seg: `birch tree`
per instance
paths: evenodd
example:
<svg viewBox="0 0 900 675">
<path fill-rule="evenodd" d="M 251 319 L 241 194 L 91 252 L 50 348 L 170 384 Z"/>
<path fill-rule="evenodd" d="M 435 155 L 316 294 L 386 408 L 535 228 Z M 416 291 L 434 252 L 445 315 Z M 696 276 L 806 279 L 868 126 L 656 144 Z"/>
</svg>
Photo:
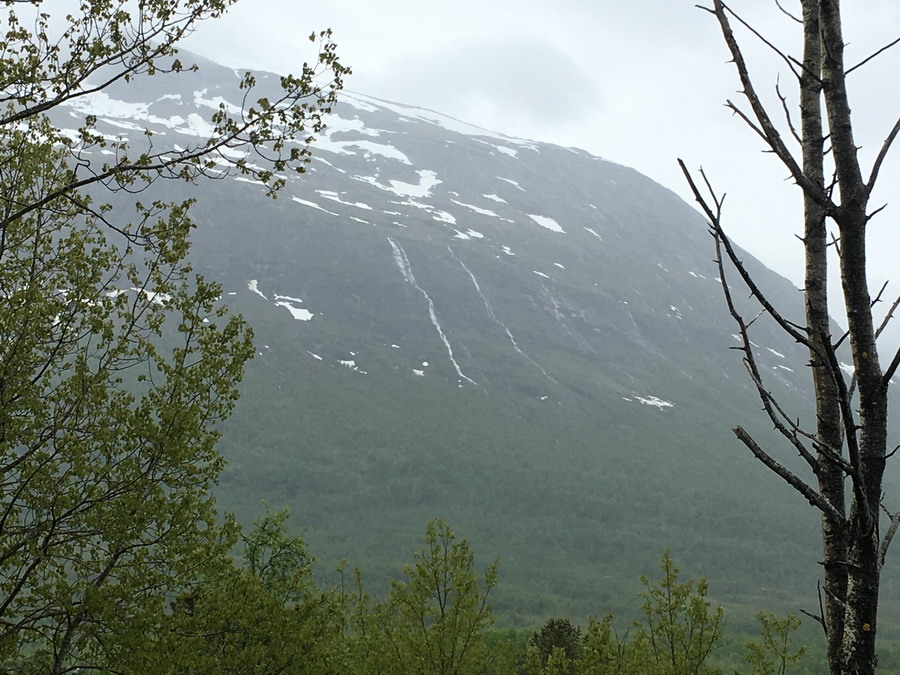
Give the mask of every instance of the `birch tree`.
<svg viewBox="0 0 900 675">
<path fill-rule="evenodd" d="M 899 119 L 889 131 L 871 166 L 863 168 L 856 143 L 847 84 L 849 75 L 894 44 L 880 48 L 857 65 L 844 63 L 844 41 L 839 0 L 799 0 L 795 10 L 777 2 L 779 9 L 802 28 L 802 55 L 783 52 L 721 0 L 714 0 L 712 7 L 702 7 L 715 18 L 735 68 L 743 100 L 727 101 L 727 105 L 762 141 L 801 190 L 804 208 L 802 235 L 805 257 L 805 320 L 801 325 L 785 318 L 750 277 L 725 232 L 722 217 L 723 197 L 714 192 L 705 173 L 698 182 L 679 159 L 685 177 L 710 223 L 727 307 L 739 328 L 744 363 L 770 421 L 809 470 L 805 473 L 792 471 L 777 459 L 777 449 L 762 447 L 742 426 L 732 429 L 737 438 L 761 462 L 820 512 L 824 573 L 819 613 L 807 612 L 823 626 L 831 674 L 873 673 L 877 664 L 876 645 L 880 571 L 899 520 L 883 503 L 882 482 L 888 453 L 887 406 L 890 381 L 900 363 L 899 351 L 883 366 L 877 340 L 897 302 L 879 324 L 874 313 L 879 294 L 873 299 L 866 263 L 866 227 L 881 208 L 870 208 L 870 197 L 883 164 L 900 129 Z M 804 428 L 794 413 L 784 410 L 764 380 L 750 342 L 753 320 L 747 320 L 736 307 L 729 278 L 732 274 L 789 337 L 806 347 L 815 399 L 815 426 Z M 780 106 L 767 108 L 749 71 L 735 26 L 772 48 L 793 75 L 799 92 L 798 111 L 792 112 L 786 96 L 776 87 Z M 833 335 L 829 316 L 843 307 L 828 298 L 828 237 L 834 231 L 847 332 Z M 836 350 L 848 345 L 856 373 L 847 378 L 839 366 Z M 882 532 L 882 511 L 889 526 Z"/>
<path fill-rule="evenodd" d="M 173 202 L 140 194 L 127 213 L 105 203 L 108 192 L 118 192 L 117 203 L 163 179 L 189 183 L 230 172 L 252 173 L 272 195 L 281 185 L 277 172 L 304 169 L 309 136 L 319 130 L 348 70 L 339 63 L 328 31 L 312 35 L 317 56 L 294 77 L 282 77 L 278 93 L 256 97 L 251 74 L 240 81 L 246 107 L 236 113 L 223 105 L 210 116 L 211 134 L 186 148 L 156 146 L 149 132 L 130 141 L 98 133 L 94 116 L 83 114 L 76 134 L 63 134 L 49 117 L 60 106 L 141 77 L 174 77 L 193 66 L 178 59 L 177 44 L 202 21 L 220 16 L 234 0 L 81 0 L 68 16 L 53 16 L 41 2 L 6 2 L 0 3 L 0 668 L 5 672 L 59 673 L 99 668 L 105 657 L 163 608 L 169 595 L 201 579 L 204 563 L 225 553 L 237 536 L 233 526 L 219 526 L 209 491 L 223 464 L 215 449 L 217 425 L 233 408 L 244 363 L 253 352 L 249 328 L 219 303 L 219 287 L 192 274 L 186 259 L 190 245 L 190 200 Z M 240 147 L 256 152 L 253 166 L 235 158 Z"/>
</svg>

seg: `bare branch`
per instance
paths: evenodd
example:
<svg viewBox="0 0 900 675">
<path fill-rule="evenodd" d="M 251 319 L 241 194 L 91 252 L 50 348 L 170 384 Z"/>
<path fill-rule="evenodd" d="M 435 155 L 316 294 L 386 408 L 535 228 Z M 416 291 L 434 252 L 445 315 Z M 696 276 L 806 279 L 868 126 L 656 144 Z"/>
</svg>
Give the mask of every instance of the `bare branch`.
<svg viewBox="0 0 900 675">
<path fill-rule="evenodd" d="M 798 612 L 799 610 L 803 614 L 811 618 L 821 625 L 823 629 L 827 635 L 827 630 L 826 625 L 824 621 L 821 616 L 811 613 L 806 610 L 799 608 Z"/>
<path fill-rule="evenodd" d="M 754 85 L 751 79 L 741 50 L 733 33 L 726 13 L 732 13 L 721 0 L 714 0 L 714 13 L 718 20 L 723 37 L 730 51 L 743 87 L 742 92 L 747 99 L 758 122 L 759 131 L 769 146 L 787 168 L 796 182 L 810 198 L 830 211 L 834 210 L 835 206 L 827 194 L 805 176 L 802 169 L 784 143 L 779 132 L 775 126 L 756 92 Z"/>
<path fill-rule="evenodd" d="M 850 465 L 856 468 L 862 467 L 860 456 L 858 429 L 853 413 L 850 394 L 840 370 L 835 351 L 829 344 L 824 334 L 821 341 L 825 347 L 825 352 L 830 366 L 829 371 L 838 390 L 838 401 L 841 414 L 841 420 L 847 445 Z M 868 509 L 869 500 L 864 487 L 864 478 L 859 470 L 851 475 L 855 497 L 864 509 Z"/>
<path fill-rule="evenodd" d="M 802 20 L 786 10 L 784 8 L 779 1 L 780 0 L 775 0 L 775 3 L 779 10 L 794 21 L 802 25 Z"/>
<path fill-rule="evenodd" d="M 721 240 L 729 259 L 736 269 L 753 296 L 765 309 L 781 328 L 795 340 L 813 351 L 818 351 L 810 340 L 797 329 L 796 325 L 784 319 L 758 287 L 739 259 L 729 239 L 721 227 L 719 214 L 711 210 L 708 205 L 682 160 L 678 159 L 679 165 L 696 199 L 710 220 L 711 226 Z M 706 175 L 701 168 L 700 172 L 706 181 Z M 716 199 L 715 194 L 711 198 Z"/>
<path fill-rule="evenodd" d="M 755 386 L 764 410 L 777 431 L 795 447 L 799 454 L 815 473 L 819 472 L 820 464 L 800 439 L 800 435 L 815 442 L 817 438 L 804 430 L 788 416 L 771 393 L 764 385 L 749 336 L 749 327 L 759 318 L 763 310 L 749 322 L 745 322 L 742 315 L 735 306 L 727 279 L 722 252 L 722 241 L 714 229 L 712 233 L 715 240 L 716 261 L 720 282 L 728 310 L 738 327 L 742 345 L 739 349 L 744 352 L 744 363 Z M 717 201 L 717 219 L 720 213 L 718 207 L 721 202 Z M 712 189 L 707 180 L 707 187 Z"/>
<path fill-rule="evenodd" d="M 882 378 L 883 385 L 889 387 L 890 381 L 900 364 L 900 346 L 891 361 Z"/>
<path fill-rule="evenodd" d="M 782 50 L 777 47 L 760 33 L 750 24 L 741 17 L 732 9 L 722 3 L 724 8 L 742 25 L 774 52 L 786 63 L 798 80 L 800 79 L 800 75 L 795 68 L 796 65 L 803 69 L 803 64 L 795 58 L 785 54 Z"/>
<path fill-rule="evenodd" d="M 813 506 L 820 510 L 827 519 L 836 525 L 842 524 L 844 519 L 841 513 L 817 491 L 776 460 L 759 446 L 756 442 L 740 425 L 731 430 L 741 442 L 750 450 L 752 454 L 768 468 L 780 477 L 798 492 Z"/>
<path fill-rule="evenodd" d="M 894 124 L 890 132 L 884 141 L 878 155 L 873 164 L 866 186 L 869 193 L 873 190 L 880 168 L 888 153 L 896 137 L 900 131 L 900 117 Z"/>
<path fill-rule="evenodd" d="M 845 76 L 864 65 L 881 54 L 899 43 L 900 43 L 900 38 L 898 38 L 879 49 L 863 60 L 845 71 Z"/>
<path fill-rule="evenodd" d="M 900 296 L 893 302 L 893 303 L 888 311 L 884 317 L 876 332 L 876 338 L 880 337 L 880 336 L 888 324 L 892 320 L 895 311 L 900 304 Z M 885 282 L 885 286 L 888 284 Z"/>
<path fill-rule="evenodd" d="M 887 553 L 893 538 L 900 527 L 900 512 L 890 513 L 883 503 L 880 504 L 882 511 L 889 517 L 891 524 L 885 533 L 879 546 L 879 561 L 880 567 L 884 565 Z"/>
<path fill-rule="evenodd" d="M 802 140 L 793 123 L 792 117 L 787 102 L 786 98 L 781 92 L 780 87 L 780 83 L 776 81 L 776 92 L 782 107 L 787 124 L 792 135 L 798 144 L 802 145 Z"/>
</svg>

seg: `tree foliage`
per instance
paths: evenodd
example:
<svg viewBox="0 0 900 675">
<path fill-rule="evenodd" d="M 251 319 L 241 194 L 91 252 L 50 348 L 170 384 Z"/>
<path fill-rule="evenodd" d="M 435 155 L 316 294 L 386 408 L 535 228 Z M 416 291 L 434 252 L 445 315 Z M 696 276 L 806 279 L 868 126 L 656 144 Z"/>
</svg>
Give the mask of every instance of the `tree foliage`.
<svg viewBox="0 0 900 675">
<path fill-rule="evenodd" d="M 746 646 L 748 651 L 747 660 L 753 669 L 753 675 L 785 675 L 788 671 L 788 667 L 794 665 L 802 658 L 806 651 L 806 646 L 801 646 L 794 650 L 789 645 L 790 637 L 800 626 L 800 619 L 792 614 L 782 618 L 766 612 L 761 612 L 756 616 L 761 628 L 761 640 L 748 642 Z"/>
<path fill-rule="evenodd" d="M 344 671 L 344 644 L 345 604 L 339 592 L 319 590 L 312 577 L 312 559 L 302 538 L 288 535 L 286 529 L 287 512 L 268 513 L 256 522 L 250 532 L 241 536 L 242 560 L 237 565 L 223 558 L 208 566 L 201 583 L 174 599 L 153 625 L 153 630 L 137 636 L 137 644 L 127 645 L 112 657 L 111 669 L 119 672 L 172 674 L 190 672 L 200 675 L 254 673 L 273 675 L 280 673 L 323 673 Z"/>
<path fill-rule="evenodd" d="M 561 618 L 554 618 L 546 621 L 539 631 L 534 633 L 529 643 L 529 654 L 533 651 L 541 668 L 547 671 L 570 674 L 575 672 L 575 663 L 580 655 L 583 641 L 583 637 L 580 628 L 567 619 Z"/>
<path fill-rule="evenodd" d="M 275 172 L 303 168 L 308 135 L 320 128 L 347 71 L 338 61 L 328 31 L 313 37 L 320 43 L 317 59 L 296 77 L 282 77 L 279 95 L 252 99 L 254 80 L 248 73 L 241 84 L 248 107 L 232 114 L 223 104 L 211 117 L 212 135 L 183 150 L 156 148 L 148 132 L 133 150 L 128 141 L 98 133 L 94 116 L 85 115 L 77 133 L 65 135 L 55 128 L 50 117 L 60 105 L 102 92 L 111 85 L 147 77 L 170 77 L 190 67 L 177 58 L 176 44 L 202 20 L 219 16 L 232 2 L 224 0 L 148 0 L 144 2 L 84 2 L 68 17 L 53 16 L 42 6 L 4 3 L 0 49 L 0 659 L 4 672 L 58 673 L 101 666 L 125 644 L 135 645 L 135 627 L 151 630 L 172 592 L 202 584 L 210 561 L 220 560 L 236 539 L 234 524 L 219 525 L 209 491 L 223 465 L 216 451 L 217 425 L 233 408 L 244 363 L 253 353 L 249 328 L 220 304 L 218 286 L 192 274 L 188 263 L 191 201 L 168 202 L 158 196 L 136 202 L 130 214 L 106 204 L 104 189 L 125 195 L 142 191 L 161 178 L 190 182 L 231 171 L 254 173 L 272 194 L 282 185 Z M 247 146 L 259 157 L 253 166 L 224 152 Z"/>
<path fill-rule="evenodd" d="M 388 598 L 370 608 L 366 606 L 367 597 L 361 592 L 362 605 L 356 621 L 356 632 L 360 641 L 359 662 L 366 672 L 380 673 L 460 675 L 466 673 L 488 672 L 491 661 L 485 639 L 485 631 L 494 623 L 488 599 L 497 579 L 497 561 L 489 564 L 480 580 L 474 565 L 474 555 L 465 540 L 458 540 L 448 525 L 439 519 L 428 522 L 423 549 L 414 554 L 414 563 L 404 568 L 405 581 L 393 581 Z"/>
<path fill-rule="evenodd" d="M 672 560 L 669 551 L 665 550 L 659 564 L 663 579 L 656 583 L 652 582 L 646 577 L 640 577 L 645 589 L 641 592 L 644 621 L 636 623 L 635 643 L 647 652 L 650 661 L 656 665 L 654 672 L 676 675 L 694 675 L 706 672 L 705 663 L 721 636 L 723 611 L 721 607 L 713 609 L 707 597 L 708 588 L 706 580 L 678 582 L 679 571 Z"/>
</svg>

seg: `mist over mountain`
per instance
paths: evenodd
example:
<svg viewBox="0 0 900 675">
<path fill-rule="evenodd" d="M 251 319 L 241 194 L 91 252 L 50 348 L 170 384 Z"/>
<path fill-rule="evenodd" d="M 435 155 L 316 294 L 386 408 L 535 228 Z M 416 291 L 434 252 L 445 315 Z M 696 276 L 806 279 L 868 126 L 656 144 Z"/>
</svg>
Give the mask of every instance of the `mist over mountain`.
<svg viewBox="0 0 900 675">
<path fill-rule="evenodd" d="M 238 409 L 222 431 L 221 450 L 229 462 L 218 493 L 221 505 L 248 522 L 268 507 L 288 507 L 326 570 L 342 557 L 361 567 L 369 579 L 387 578 L 406 557 L 428 517 L 440 516 L 471 541 L 482 562 L 499 556 L 502 573 L 494 608 L 512 622 L 527 623 L 554 613 L 582 616 L 630 608 L 640 573 L 651 573 L 663 547 L 669 547 L 687 574 L 708 576 L 714 599 L 750 611 L 816 606 L 817 514 L 744 451 L 729 429 L 741 423 L 789 465 L 796 459 L 770 432 L 735 348 L 735 328 L 724 307 L 711 238 L 702 217 L 673 193 L 631 169 L 579 150 L 504 136 L 422 109 L 347 92 L 314 143 L 308 173 L 292 176 L 274 201 L 254 179 L 236 173 L 193 187 L 167 183 L 168 196 L 195 196 L 194 270 L 222 283 L 224 300 L 254 326 L 258 354 L 248 368 Z M 75 129 L 85 115 L 97 115 L 97 130 L 141 141 L 147 128 L 156 147 L 188 147 L 208 133 L 209 119 L 219 105 L 242 106 L 237 72 L 203 61 L 199 72 L 132 82 L 75 102 L 57 122 Z M 806 353 L 761 316 L 751 333 L 770 388 L 800 417 L 810 411 Z M 802 294 L 787 281 L 745 254 L 745 264 L 788 317 L 802 318 Z M 745 301 L 748 318 L 759 311 Z"/>
</svg>

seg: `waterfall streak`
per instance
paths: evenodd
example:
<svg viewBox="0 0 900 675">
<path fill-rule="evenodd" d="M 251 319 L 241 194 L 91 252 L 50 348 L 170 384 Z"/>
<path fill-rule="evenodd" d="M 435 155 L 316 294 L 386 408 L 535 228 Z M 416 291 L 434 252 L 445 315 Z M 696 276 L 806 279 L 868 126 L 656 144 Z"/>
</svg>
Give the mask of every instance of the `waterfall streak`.
<svg viewBox="0 0 900 675">
<path fill-rule="evenodd" d="M 480 285 L 475 276 L 458 256 L 453 252 L 452 248 L 448 246 L 448 250 L 453 258 L 458 262 L 471 279 L 478 295 L 481 297 L 488 315 L 495 323 L 503 329 L 508 337 L 513 348 L 520 355 L 541 371 L 543 375 L 556 384 L 556 380 L 548 374 L 542 366 L 535 361 L 520 348 L 510 330 L 496 315 L 490 303 L 482 291 Z"/>
<path fill-rule="evenodd" d="M 590 343 L 581 336 L 572 331 L 566 323 L 564 314 L 562 312 L 562 305 L 542 281 L 541 287 L 553 305 L 553 314 L 557 321 L 577 345 L 595 354 L 597 353 Z"/>
<path fill-rule="evenodd" d="M 414 287 L 421 293 L 428 303 L 430 319 L 440 338 L 448 352 L 449 358 L 459 377 L 477 386 L 476 382 L 464 374 L 454 357 L 453 351 L 448 339 L 441 327 L 436 314 L 434 303 L 425 290 L 420 287 L 417 283 L 407 256 L 402 246 L 388 237 L 393 253 L 394 260 L 401 272 L 405 281 Z"/>
</svg>

